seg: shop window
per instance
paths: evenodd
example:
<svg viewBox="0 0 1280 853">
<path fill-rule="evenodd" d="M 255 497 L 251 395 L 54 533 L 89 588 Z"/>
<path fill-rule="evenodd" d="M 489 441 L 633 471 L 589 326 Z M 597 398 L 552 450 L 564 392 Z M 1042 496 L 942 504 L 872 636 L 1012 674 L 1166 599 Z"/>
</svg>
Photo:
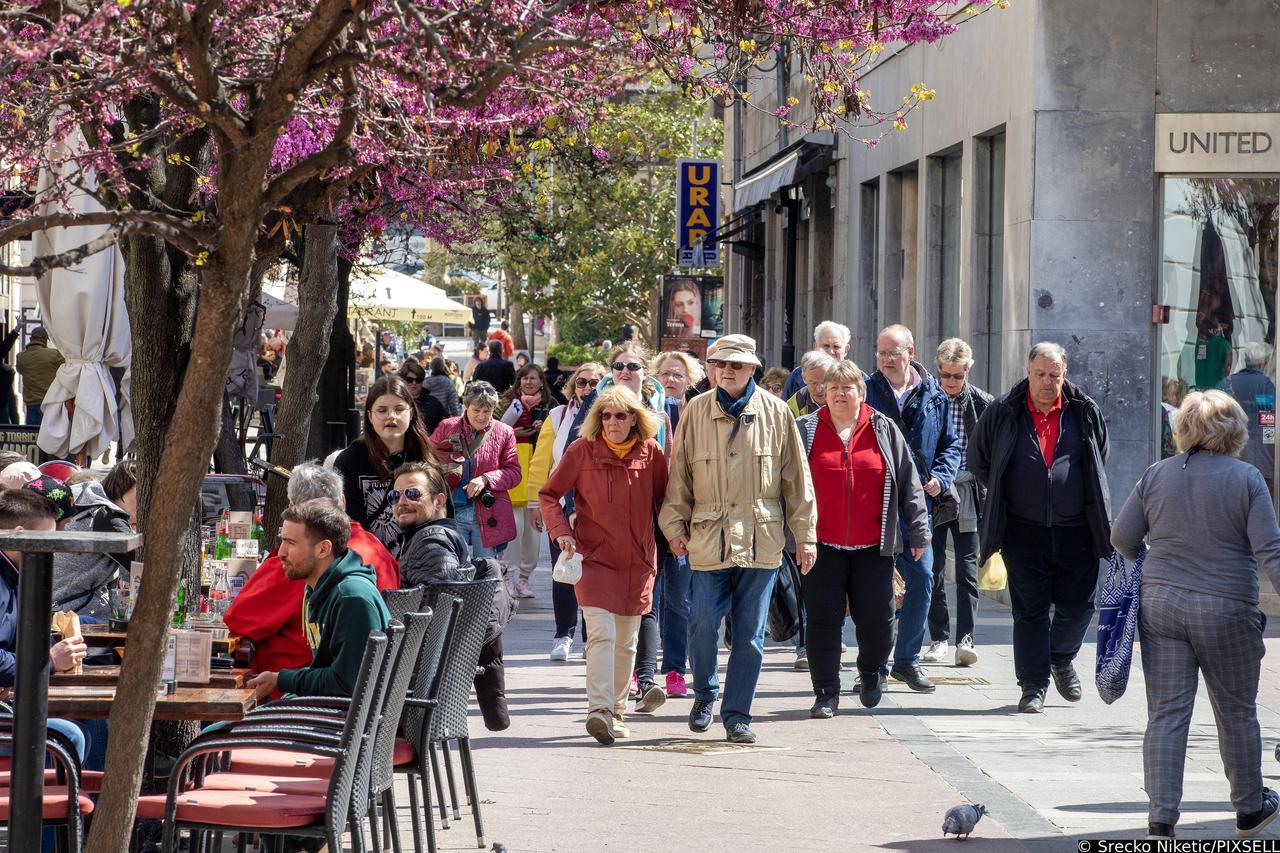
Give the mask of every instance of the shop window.
<svg viewBox="0 0 1280 853">
<path fill-rule="evenodd" d="M 1002 372 L 1003 350 L 1003 277 L 1005 166 L 1005 133 L 1001 132 L 975 139 L 974 200 L 974 234 L 971 342 L 975 355 L 974 381 L 982 387 L 996 389 L 1007 387 Z"/>
<path fill-rule="evenodd" d="M 879 291 L 878 287 L 880 239 L 880 185 L 878 179 L 862 184 L 860 192 L 860 246 L 859 293 L 855 306 L 855 332 L 858 345 L 868 342 L 873 346 L 876 333 L 883 324 L 879 315 Z M 855 356 L 861 353 L 860 349 L 855 352 Z"/>
<path fill-rule="evenodd" d="M 947 154 L 928 158 L 928 239 L 927 299 L 928 313 L 925 319 L 925 327 L 918 332 L 923 352 L 932 353 L 942 340 L 959 334 L 960 253 L 961 206 L 962 202 L 961 151 L 957 149 Z"/>
</svg>

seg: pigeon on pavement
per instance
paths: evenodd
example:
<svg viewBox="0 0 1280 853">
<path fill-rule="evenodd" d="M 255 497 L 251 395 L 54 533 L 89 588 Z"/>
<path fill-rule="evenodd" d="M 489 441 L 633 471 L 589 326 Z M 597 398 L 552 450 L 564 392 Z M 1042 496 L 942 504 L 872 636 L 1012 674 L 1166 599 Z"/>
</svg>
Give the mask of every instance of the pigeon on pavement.
<svg viewBox="0 0 1280 853">
<path fill-rule="evenodd" d="M 979 804 L 975 805 L 964 804 L 951 807 L 945 815 L 942 828 L 945 837 L 950 834 L 955 834 L 958 840 L 962 837 L 967 839 L 983 815 L 987 813 L 986 806 Z"/>
</svg>

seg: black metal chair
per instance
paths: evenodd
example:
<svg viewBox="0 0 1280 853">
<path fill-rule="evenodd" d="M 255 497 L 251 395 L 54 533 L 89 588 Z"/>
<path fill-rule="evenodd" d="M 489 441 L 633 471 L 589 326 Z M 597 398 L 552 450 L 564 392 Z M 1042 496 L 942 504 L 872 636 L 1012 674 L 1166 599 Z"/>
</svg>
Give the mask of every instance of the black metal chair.
<svg viewBox="0 0 1280 853">
<path fill-rule="evenodd" d="M 57 849 L 71 853 L 79 853 L 83 850 L 85 817 L 93 811 L 94 802 L 85 795 L 81 785 L 81 773 L 79 759 L 70 742 L 57 731 L 49 730 L 45 753 L 53 759 L 53 768 L 45 771 L 42 825 L 55 828 L 60 845 Z M 13 744 L 12 717 L 7 712 L 0 722 L 0 745 L 5 745 L 11 755 Z M 9 781 L 6 771 L 4 785 L 0 789 L 0 821 L 8 822 L 11 808 Z"/>
<path fill-rule="evenodd" d="M 469 704 L 481 651 L 492 614 L 493 604 L 500 578 L 460 582 L 439 582 L 431 584 L 428 589 L 429 598 L 443 595 L 461 598 L 464 603 L 442 662 L 437 693 L 437 706 L 430 716 L 427 738 L 430 744 L 439 744 L 449 784 L 451 801 L 455 819 L 461 819 L 448 746 L 449 741 L 455 741 L 458 747 L 464 783 L 472 812 L 478 847 L 485 847 L 483 824 L 476 778 L 470 749 L 468 724 Z"/>
<path fill-rule="evenodd" d="M 425 587 L 419 585 L 411 588 L 388 590 L 381 590 L 380 594 L 393 620 L 403 621 L 406 614 L 418 611 L 421 607 L 425 594 Z"/>
<path fill-rule="evenodd" d="M 166 795 L 139 798 L 139 818 L 156 818 L 161 811 L 164 821 L 164 853 L 176 853 L 178 835 L 185 830 L 192 834 L 190 849 L 200 850 L 201 834 L 227 832 L 323 838 L 333 853 L 341 853 L 344 829 L 350 831 L 354 850 L 364 850 L 361 807 L 371 775 L 372 743 L 388 679 L 382 677 L 390 644 L 387 634 L 373 633 L 367 641 L 360 672 L 340 733 L 283 724 L 282 720 L 234 728 L 225 734 L 221 731 L 200 738 L 180 756 L 174 766 Z M 221 790 L 202 786 L 206 760 L 230 754 L 233 763 L 236 750 L 264 750 L 320 756 L 333 760 L 323 796 L 240 790 Z M 403 628 L 393 625 L 394 633 L 403 638 Z M 228 819 L 233 812 L 239 819 Z"/>
<path fill-rule="evenodd" d="M 441 793 L 440 777 L 431 743 L 427 736 L 430 730 L 429 720 L 437 705 L 441 663 L 454 633 L 455 626 L 463 607 L 463 599 L 437 596 L 434 603 L 434 611 L 437 615 L 429 626 L 402 716 L 404 737 L 415 752 L 410 759 L 396 762 L 395 772 L 409 775 L 408 782 L 414 845 L 417 853 L 436 850 L 435 828 L 431 810 L 430 782 L 432 774 Z M 424 836 L 423 817 L 426 823 Z"/>
</svg>

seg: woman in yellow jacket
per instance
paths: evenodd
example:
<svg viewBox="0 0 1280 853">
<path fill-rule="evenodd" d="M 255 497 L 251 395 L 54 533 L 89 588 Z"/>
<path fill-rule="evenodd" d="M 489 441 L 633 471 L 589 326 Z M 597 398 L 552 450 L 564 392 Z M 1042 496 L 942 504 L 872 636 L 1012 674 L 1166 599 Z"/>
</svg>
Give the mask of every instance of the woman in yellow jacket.
<svg viewBox="0 0 1280 853">
<path fill-rule="evenodd" d="M 502 395 L 499 405 L 499 420 L 513 428 L 517 442 L 517 449 L 523 480 L 521 487 L 511 493 L 518 533 L 504 555 L 510 595 L 519 598 L 533 598 L 534 594 L 528 580 L 537 565 L 540 533 L 530 522 L 529 509 L 538 507 L 536 493 L 527 494 L 523 483 L 528 481 L 530 459 L 537 443 L 542 425 L 555 401 L 542 369 L 538 364 L 529 363 L 517 370 L 515 383 Z"/>
<path fill-rule="evenodd" d="M 567 380 L 564 387 L 569 400 L 568 404 L 554 408 L 543 421 L 538 440 L 531 458 L 526 479 L 528 487 L 529 511 L 532 524 L 539 532 L 545 529 L 538 503 L 538 494 L 565 451 L 571 427 L 585 398 L 592 393 L 605 373 L 603 365 L 593 362 L 587 362 L 578 367 Z M 571 648 L 579 610 L 573 585 L 552 581 L 552 600 L 555 617 L 555 631 L 550 659 L 554 661 L 567 661 Z M 553 561 L 558 558 L 559 550 L 554 540 L 549 540 Z"/>
</svg>

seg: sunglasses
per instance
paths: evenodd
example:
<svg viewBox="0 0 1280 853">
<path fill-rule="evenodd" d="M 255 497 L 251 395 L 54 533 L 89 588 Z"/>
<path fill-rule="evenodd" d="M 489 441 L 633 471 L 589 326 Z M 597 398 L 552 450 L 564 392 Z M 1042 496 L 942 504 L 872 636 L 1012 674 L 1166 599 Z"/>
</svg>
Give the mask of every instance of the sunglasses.
<svg viewBox="0 0 1280 853">
<path fill-rule="evenodd" d="M 965 373 L 960 373 L 956 374 L 944 372 L 940 372 L 939 377 L 944 380 L 953 381 L 962 381 L 967 378 Z"/>
<path fill-rule="evenodd" d="M 722 370 L 727 369 L 734 370 L 748 366 L 742 362 L 731 362 L 714 359 L 708 359 L 707 365 L 714 368 Z"/>
<path fill-rule="evenodd" d="M 597 387 L 600 380 L 591 380 L 583 378 L 579 378 L 575 380 L 575 386 L 580 388 L 589 387 Z"/>
<path fill-rule="evenodd" d="M 616 420 L 621 421 L 625 421 L 632 414 L 628 412 L 608 412 L 602 411 L 600 416 L 602 421 Z"/>
<path fill-rule="evenodd" d="M 402 375 L 401 378 L 408 384 L 420 384 L 423 382 L 423 378 L 419 376 L 406 375 Z"/>
<path fill-rule="evenodd" d="M 613 370 L 621 372 L 623 371 L 638 372 L 644 369 L 644 365 L 638 362 L 615 362 L 611 365 Z"/>
<path fill-rule="evenodd" d="M 423 499 L 427 495 L 424 491 L 415 487 L 410 487 L 402 491 L 393 489 L 389 492 L 388 496 L 392 504 L 399 503 L 402 497 L 407 499 L 411 502 L 417 502 Z"/>
</svg>

